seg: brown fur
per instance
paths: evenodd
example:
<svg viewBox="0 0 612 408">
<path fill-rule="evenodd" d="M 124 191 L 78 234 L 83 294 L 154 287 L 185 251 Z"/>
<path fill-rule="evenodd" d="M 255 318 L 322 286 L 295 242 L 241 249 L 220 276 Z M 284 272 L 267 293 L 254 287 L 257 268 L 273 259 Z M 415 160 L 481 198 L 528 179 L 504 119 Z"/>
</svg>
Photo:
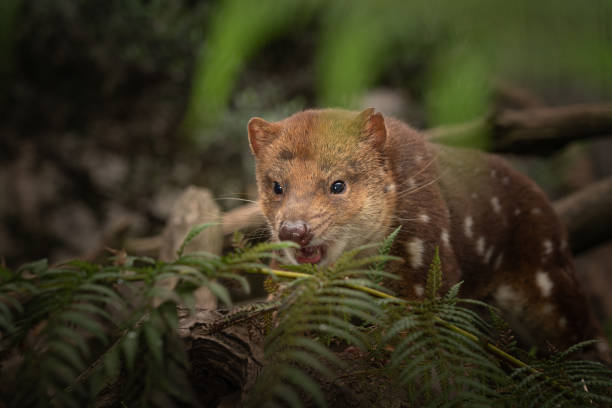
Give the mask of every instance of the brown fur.
<svg viewBox="0 0 612 408">
<path fill-rule="evenodd" d="M 330 264 L 344 251 L 370 242 L 379 242 L 400 224 L 402 228 L 392 252 L 406 261 L 394 267 L 403 280 L 389 285 L 401 296 L 415 300 L 422 296 L 428 267 L 438 246 L 447 288 L 463 279 L 462 296 L 486 300 L 499 306 L 519 336 L 527 342 L 545 348 L 548 341 L 561 348 L 585 339 L 601 336 L 575 277 L 565 231 L 545 196 L 533 182 L 511 168 L 499 157 L 469 150 L 449 148 L 428 143 L 413 129 L 401 122 L 368 109 L 360 113 L 338 110 L 311 110 L 298 113 L 282 121 L 271 123 L 255 117 L 248 126 L 250 144 L 256 159 L 256 172 L 261 206 L 276 240 L 282 222 L 303 220 L 312 236 L 312 245 L 326 247 L 322 264 Z M 345 181 L 347 189 L 340 194 L 330 194 L 330 185 L 337 180 Z M 282 185 L 283 194 L 274 194 L 274 181 Z"/>
</svg>

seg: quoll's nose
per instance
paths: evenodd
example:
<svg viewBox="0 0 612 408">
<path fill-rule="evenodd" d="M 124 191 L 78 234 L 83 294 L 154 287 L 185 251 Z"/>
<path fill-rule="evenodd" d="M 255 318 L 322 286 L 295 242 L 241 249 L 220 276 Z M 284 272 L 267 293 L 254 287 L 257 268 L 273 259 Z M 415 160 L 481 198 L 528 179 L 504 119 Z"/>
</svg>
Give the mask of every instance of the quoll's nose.
<svg viewBox="0 0 612 408">
<path fill-rule="evenodd" d="M 312 237 L 307 224 L 303 221 L 299 220 L 294 222 L 290 221 L 286 221 L 282 223 L 279 232 L 279 239 L 283 241 L 292 241 L 298 244 L 303 247 L 307 245 L 311 241 Z"/>
</svg>

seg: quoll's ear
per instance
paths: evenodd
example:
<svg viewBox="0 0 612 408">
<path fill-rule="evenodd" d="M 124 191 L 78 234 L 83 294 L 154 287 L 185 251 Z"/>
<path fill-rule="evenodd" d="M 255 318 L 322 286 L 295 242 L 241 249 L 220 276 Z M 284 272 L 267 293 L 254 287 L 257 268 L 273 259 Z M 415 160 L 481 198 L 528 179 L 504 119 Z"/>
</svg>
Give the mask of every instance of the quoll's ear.
<svg viewBox="0 0 612 408">
<path fill-rule="evenodd" d="M 272 142 L 277 137 L 280 127 L 274 123 L 268 122 L 258 117 L 254 117 L 249 120 L 247 127 L 249 141 L 251 150 L 256 157 L 261 150 L 261 148 Z"/>
<path fill-rule="evenodd" d="M 357 115 L 357 120 L 361 127 L 364 136 L 366 136 L 372 143 L 376 150 L 382 152 L 385 144 L 387 134 L 384 119 L 381 113 L 375 113 L 375 108 L 368 108 Z"/>
</svg>

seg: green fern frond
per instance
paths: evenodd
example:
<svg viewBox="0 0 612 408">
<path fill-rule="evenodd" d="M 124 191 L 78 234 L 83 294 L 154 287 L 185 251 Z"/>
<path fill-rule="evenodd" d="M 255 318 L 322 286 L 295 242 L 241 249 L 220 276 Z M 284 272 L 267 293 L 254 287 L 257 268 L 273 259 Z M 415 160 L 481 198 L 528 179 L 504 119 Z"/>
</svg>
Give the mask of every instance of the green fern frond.
<svg viewBox="0 0 612 408">
<path fill-rule="evenodd" d="M 460 284 L 455 284 L 445 296 L 439 297 L 442 280 L 441 265 L 437 249 L 429 271 L 426 287 L 427 299 L 421 302 L 410 302 L 410 311 L 398 320 L 392 321 L 383 340 L 393 351 L 390 358 L 390 368 L 398 372 L 395 377 L 408 391 L 411 401 L 415 404 L 430 406 L 443 406 L 451 401 L 453 405 L 490 406 L 499 401 L 500 397 L 496 390 L 508 386 L 510 382 L 509 376 L 503 371 L 498 362 L 491 358 L 485 351 L 482 344 L 457 332 L 455 326 L 462 329 L 481 339 L 487 338 L 488 325 L 475 311 L 458 306 L 463 301 L 458 298 Z"/>
<path fill-rule="evenodd" d="M 452 286 L 445 296 L 445 299 L 450 300 L 452 300 L 457 299 L 459 291 L 463 282 L 464 281 L 461 281 Z"/>
<path fill-rule="evenodd" d="M 361 251 L 354 251 L 332 267 L 324 270 L 308 267 L 309 278 L 302 278 L 299 285 L 289 286 L 290 293 L 283 299 L 283 305 L 279 310 L 278 325 L 267 335 L 264 351 L 268 362 L 250 393 L 249 406 L 281 406 L 285 403 L 298 407 L 303 405 L 303 398 L 295 397 L 305 393 L 316 406 L 325 406 L 325 401 L 317 381 L 318 377 L 333 379 L 334 368 L 342 367 L 341 360 L 326 346 L 332 339 L 367 350 L 371 342 L 363 330 L 363 325 L 373 326 L 379 322 L 383 314 L 383 310 L 372 296 L 352 287 L 364 284 L 374 285 L 370 280 L 348 278 L 351 266 L 363 267 L 362 260 L 356 259 Z M 371 247 L 365 247 L 360 250 L 366 250 Z M 376 256 L 373 260 L 381 260 Z"/>
<path fill-rule="evenodd" d="M 400 231 L 402 226 L 400 225 L 390 234 L 388 235 L 382 243 L 379 248 L 378 254 L 383 256 L 391 254 L 390 253 L 393 245 Z M 383 272 L 388 261 L 382 260 L 376 263 L 371 267 L 371 271 Z M 381 283 L 382 279 L 373 275 L 369 278 L 377 283 Z"/>
<path fill-rule="evenodd" d="M 517 402 L 527 407 L 551 406 L 560 407 L 593 406 L 607 407 L 612 405 L 612 370 L 600 363 L 591 361 L 580 361 L 566 360 L 569 356 L 585 348 L 593 345 L 594 341 L 586 341 L 575 345 L 564 351 L 551 356 L 546 360 L 533 362 L 532 366 L 534 370 L 529 370 L 525 368 L 517 369 L 511 375 L 514 380 L 514 393 L 517 397 Z"/>
<path fill-rule="evenodd" d="M 436 246 L 433 259 L 428 272 L 425 293 L 428 300 L 434 300 L 438 294 L 439 291 L 442 286 L 442 270 L 441 261 L 439 255 L 439 248 Z"/>
<path fill-rule="evenodd" d="M 493 347 L 485 342 L 512 346 L 512 337 L 504 332 L 501 339 L 494 331 L 507 329 L 493 308 L 481 302 L 459 298 L 460 284 L 455 285 L 443 296 L 439 293 L 443 277 L 437 252 L 428 273 L 427 298 L 421 302 L 410 302 L 392 297 L 380 282 L 397 277 L 373 266 L 395 259 L 384 253 L 393 244 L 390 238 L 377 253 L 371 253 L 378 246 L 365 246 L 342 256 L 342 261 L 324 269 L 311 265 L 293 265 L 279 271 L 270 269 L 262 261 L 279 258 L 276 252 L 295 244 L 273 243 L 244 246 L 234 253 L 222 256 L 199 252 L 180 255 L 175 262 L 166 263 L 119 253 L 111 263 L 102 265 L 79 261 L 51 267 L 44 260 L 28 264 L 14 272 L 0 267 L 0 357 L 5 358 L 18 350 L 23 355 L 14 373 L 5 379 L 0 396 L 7 406 L 86 406 L 112 391 L 125 405 L 160 406 L 197 404 L 188 379 L 188 359 L 178 333 L 177 303 L 193 309 L 195 289 L 205 286 L 222 302 L 231 303 L 229 292 L 222 282 L 233 280 L 245 290 L 250 289 L 244 273 L 263 272 L 286 284 L 278 301 L 237 308 L 210 330 L 219 330 L 254 315 L 276 311 L 278 322 L 265 338 L 266 365 L 250 394 L 250 406 L 302 406 L 307 403 L 325 407 L 325 398 L 318 382 L 333 379 L 346 365 L 334 350 L 354 344 L 380 363 L 376 372 L 398 381 L 414 406 L 611 406 L 612 370 L 598 363 L 566 360 L 569 356 L 592 343 L 581 343 L 544 361 L 533 360 L 532 364 L 508 374 L 508 368 L 486 351 Z M 493 329 L 476 309 L 493 312 Z M 160 284 L 170 279 L 177 283 L 171 288 Z M 202 229 L 186 237 L 192 240 Z M 382 369 L 382 361 L 390 363 Z"/>
<path fill-rule="evenodd" d="M 217 225 L 217 223 L 212 223 L 208 222 L 210 223 L 205 223 L 192 227 L 186 236 L 182 243 L 177 252 L 177 256 L 180 258 L 183 254 L 185 247 L 203 231 L 213 225 Z"/>
<path fill-rule="evenodd" d="M 3 332 L 0 342 L 3 357 L 15 347 L 26 342 L 30 344 L 14 374 L 14 384 L 0 390 L 17 390 L 1 397 L 10 406 L 81 406 L 91 403 L 99 393 L 104 393 L 105 385 L 121 380 L 120 398 L 127 404 L 151 405 L 155 400 L 195 402 L 186 373 L 188 366 L 183 344 L 177 335 L 176 304 L 193 304 L 193 291 L 202 286 L 208 287 L 222 302 L 231 303 L 229 292 L 216 279 L 234 279 L 248 290 L 248 281 L 236 271 L 252 267 L 238 256 L 230 263 L 227 259 L 204 253 L 183 255 L 183 250 L 207 225 L 192 229 L 181 246 L 179 260 L 169 263 L 157 262 L 149 258 L 118 254 L 108 266 L 79 261 L 51 267 L 44 260 L 24 265 L 15 272 L 3 270 L 0 282 L 0 322 Z M 173 290 L 159 285 L 167 278 L 177 279 Z M 261 247 L 253 251 L 265 257 L 267 248 Z M 154 306 L 154 300 L 161 300 L 158 306 Z"/>
</svg>

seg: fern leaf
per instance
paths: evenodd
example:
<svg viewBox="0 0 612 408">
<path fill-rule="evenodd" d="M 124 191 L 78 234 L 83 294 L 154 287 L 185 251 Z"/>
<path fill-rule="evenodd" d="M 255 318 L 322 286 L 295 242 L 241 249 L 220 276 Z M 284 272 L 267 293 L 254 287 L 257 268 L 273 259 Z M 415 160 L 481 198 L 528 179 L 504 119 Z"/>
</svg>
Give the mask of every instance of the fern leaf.
<svg viewBox="0 0 612 408">
<path fill-rule="evenodd" d="M 195 226 L 190 229 L 178 250 L 177 253 L 178 258 L 182 257 L 184 251 L 186 246 L 198 236 L 203 230 L 207 228 L 219 224 L 212 222 L 200 224 Z"/>
<path fill-rule="evenodd" d="M 96 321 L 91 319 L 88 315 L 74 311 L 64 311 L 58 318 L 72 323 L 86 330 L 98 338 L 104 343 L 107 343 L 108 341 L 107 335 L 105 333 L 102 325 Z"/>
<path fill-rule="evenodd" d="M 41 368 L 43 371 L 47 370 L 55 374 L 55 378 L 53 378 L 53 382 L 57 383 L 59 382 L 60 387 L 69 385 L 73 383 L 77 376 L 77 371 L 73 368 L 66 364 L 52 355 L 44 360 Z"/>
<path fill-rule="evenodd" d="M 130 330 L 125 336 L 121 344 L 122 350 L 125 357 L 126 365 L 129 371 L 132 372 L 134 369 L 135 362 L 139 336 L 139 330 Z"/>
<path fill-rule="evenodd" d="M 379 251 L 379 255 L 389 255 L 393 245 L 400 231 L 402 226 L 400 224 L 393 232 L 387 236 L 380 246 Z M 382 260 L 375 263 L 370 271 L 371 273 L 376 272 L 382 272 L 387 264 L 387 260 Z M 377 283 L 381 283 L 381 279 L 375 276 L 377 275 L 371 275 L 371 279 Z"/>
<path fill-rule="evenodd" d="M 587 340 L 573 345 L 564 351 L 558 354 L 558 356 L 554 356 L 555 360 L 565 360 L 571 355 L 583 349 L 593 345 L 597 343 L 599 341 L 597 340 Z"/>
<path fill-rule="evenodd" d="M 67 343 L 58 341 L 48 343 L 48 352 L 55 354 L 57 358 L 60 358 L 68 363 L 76 370 L 82 370 L 85 368 L 85 364 L 83 360 L 77 351 Z"/>
<path fill-rule="evenodd" d="M 71 309 L 80 312 L 87 312 L 93 315 L 99 316 L 108 321 L 112 321 L 113 320 L 106 310 L 95 305 L 90 303 L 76 303 L 71 306 Z"/>
<path fill-rule="evenodd" d="M 294 389 L 283 383 L 280 383 L 275 385 L 272 389 L 272 393 L 287 402 L 290 407 L 295 408 L 300 408 L 303 406 L 299 396 Z M 272 406 L 278 406 L 277 404 Z"/>
<path fill-rule="evenodd" d="M 153 357 L 158 364 L 163 364 L 163 342 L 161 333 L 155 328 L 153 324 L 149 322 L 143 326 L 144 337 L 148 348 L 151 352 Z"/>
<path fill-rule="evenodd" d="M 69 327 L 63 326 L 58 327 L 54 328 L 54 333 L 58 338 L 63 339 L 69 339 L 70 343 L 75 345 L 83 356 L 87 359 L 89 358 L 91 354 L 90 349 L 86 341 L 82 335 L 74 329 Z"/>
<path fill-rule="evenodd" d="M 320 407 L 325 407 L 327 406 L 321 390 L 318 384 L 309 376 L 299 369 L 287 365 L 281 370 L 280 375 L 282 375 L 296 386 L 302 388 L 306 392 L 308 396 L 312 398 L 316 405 Z"/>
<path fill-rule="evenodd" d="M 42 259 L 34 262 L 27 263 L 18 268 L 16 272 L 18 275 L 26 271 L 27 271 L 36 275 L 39 275 L 44 272 L 48 269 L 48 263 L 47 259 Z"/>
<path fill-rule="evenodd" d="M 228 290 L 222 285 L 214 281 L 210 281 L 207 286 L 215 296 L 225 304 L 231 306 L 232 302 Z"/>
<path fill-rule="evenodd" d="M 434 300 L 437 296 L 440 289 L 442 285 L 442 272 L 441 261 L 439 255 L 439 249 L 440 248 L 436 247 L 433 259 L 428 272 L 426 286 L 426 297 L 430 300 Z"/>
<path fill-rule="evenodd" d="M 107 375 L 109 379 L 114 379 L 119 376 L 120 370 L 120 359 L 119 352 L 118 348 L 111 348 L 105 353 L 103 357 L 104 363 L 104 367 Z"/>
<path fill-rule="evenodd" d="M 79 287 L 80 291 L 83 292 L 88 291 L 97 293 L 110 299 L 115 302 L 123 303 L 123 299 L 113 290 L 105 286 L 98 284 L 89 283 L 85 283 Z"/>
<path fill-rule="evenodd" d="M 294 345 L 301 348 L 308 350 L 315 355 L 328 361 L 333 364 L 337 367 L 342 367 L 343 365 L 342 361 L 334 354 L 327 348 L 318 342 L 309 338 L 305 337 L 298 337 L 293 340 Z"/>
<path fill-rule="evenodd" d="M 307 352 L 298 349 L 287 352 L 286 357 L 290 360 L 297 363 L 309 368 L 315 371 L 328 378 L 332 378 L 334 374 L 330 369 L 320 362 L 317 356 Z"/>
<path fill-rule="evenodd" d="M 457 298 L 460 288 L 463 283 L 463 281 L 460 281 L 451 287 L 447 294 L 445 296 L 446 299 L 449 300 L 453 300 Z"/>
</svg>

